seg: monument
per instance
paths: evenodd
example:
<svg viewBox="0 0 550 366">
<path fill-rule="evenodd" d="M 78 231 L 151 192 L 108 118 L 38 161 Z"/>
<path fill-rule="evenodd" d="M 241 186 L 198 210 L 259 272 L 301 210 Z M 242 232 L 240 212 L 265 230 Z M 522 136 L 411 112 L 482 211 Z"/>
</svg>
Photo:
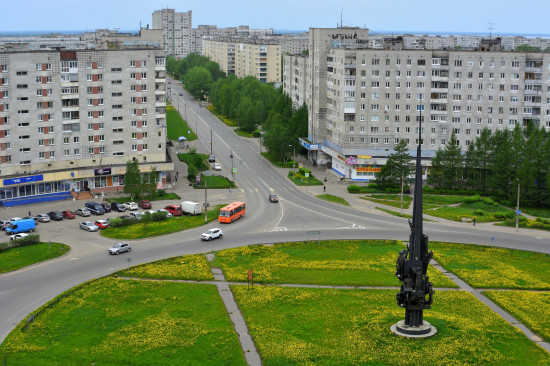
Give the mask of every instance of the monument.
<svg viewBox="0 0 550 366">
<path fill-rule="evenodd" d="M 408 220 L 411 231 L 408 247 L 400 251 L 396 265 L 396 277 L 402 282 L 400 292 L 396 294 L 396 298 L 398 306 L 405 308 L 405 319 L 391 326 L 391 331 L 396 334 L 407 337 L 420 338 L 433 336 L 437 333 L 437 329 L 423 319 L 423 310 L 431 308 L 434 290 L 427 274 L 428 265 L 433 256 L 433 252 L 428 251 L 428 237 L 423 233 L 422 200 L 422 179 L 421 156 L 421 135 L 422 115 L 420 112 L 419 135 L 419 141 L 417 149 L 412 222 Z"/>
</svg>

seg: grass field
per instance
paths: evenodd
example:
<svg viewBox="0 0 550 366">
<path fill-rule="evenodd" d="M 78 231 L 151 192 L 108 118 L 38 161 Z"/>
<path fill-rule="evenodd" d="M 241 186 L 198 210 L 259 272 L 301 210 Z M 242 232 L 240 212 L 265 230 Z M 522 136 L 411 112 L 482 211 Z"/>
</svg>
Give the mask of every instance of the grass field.
<svg viewBox="0 0 550 366">
<path fill-rule="evenodd" d="M 167 138 L 171 140 L 177 141 L 180 136 L 186 137 L 188 141 L 196 140 L 198 138 L 195 134 L 173 106 L 167 105 L 166 109 L 167 131 Z"/>
<path fill-rule="evenodd" d="M 287 288 L 268 286 L 262 287 L 258 286 L 247 292 L 247 287 L 234 285 L 232 290 L 248 325 L 265 365 L 502 365 L 541 365 L 550 362 L 550 354 L 541 349 L 470 294 L 462 291 L 437 292 L 433 309 L 424 311 L 424 319 L 437 328 L 438 333 L 433 337 L 421 340 L 401 338 L 391 333 L 389 326 L 404 318 L 404 310 L 395 305 L 395 290 L 354 290 Z"/>
<path fill-rule="evenodd" d="M 350 206 L 350 204 L 344 199 L 340 197 L 334 195 L 328 194 L 323 194 L 321 195 L 316 195 L 316 197 L 322 199 L 326 201 L 332 202 L 347 206 Z"/>
<path fill-rule="evenodd" d="M 504 221 L 504 216 L 509 210 L 497 205 L 491 205 L 480 202 L 476 202 L 474 203 L 463 203 L 459 206 L 456 207 L 444 206 L 438 208 L 426 210 L 424 212 L 429 215 L 455 221 L 461 221 L 463 217 L 473 219 L 475 216 L 478 223 L 486 222 Z"/>
<path fill-rule="evenodd" d="M 19 327 L 9 335 L 2 345 L 1 351 L 6 357 L 7 365 L 187 365 L 195 364 L 208 365 L 246 365 L 235 331 L 214 285 L 121 280 L 112 278 L 103 278 L 84 287 L 46 311 L 36 319 L 30 332 L 21 332 Z"/>
<path fill-rule="evenodd" d="M 224 250 L 216 253 L 215 265 L 222 269 L 227 281 L 246 281 L 247 271 L 252 268 L 254 274 L 254 281 L 262 283 L 290 283 L 351 286 L 399 286 L 399 282 L 395 276 L 395 264 L 399 251 L 404 248 L 403 244 L 397 241 L 387 240 L 365 240 L 363 241 L 324 241 L 319 244 L 303 242 L 278 244 L 272 246 L 258 245 Z M 431 282 L 437 287 L 457 287 L 454 283 L 431 266 L 428 271 Z"/>
<path fill-rule="evenodd" d="M 447 269 L 455 274 L 473 287 L 478 288 L 550 290 L 550 255 L 539 253 L 486 246 L 445 243 L 431 241 L 430 248 L 434 253 L 434 259 Z"/>
<path fill-rule="evenodd" d="M 117 275 L 123 277 L 131 277 L 157 279 L 172 279 L 195 280 L 213 280 L 214 278 L 204 255 L 200 254 L 190 255 L 170 258 L 137 266 L 132 267 L 128 269 L 117 272 Z"/>
<path fill-rule="evenodd" d="M 68 252 L 70 248 L 68 245 L 52 242 L 50 247 L 49 243 L 40 242 L 36 244 L 13 248 L 6 251 L 0 252 L 0 273 L 10 272 L 30 265 L 61 256 Z"/>
<path fill-rule="evenodd" d="M 206 224 L 204 218 L 204 211 L 203 214 L 195 216 L 179 216 L 168 218 L 163 221 L 143 223 L 139 223 L 121 227 L 109 227 L 101 231 L 101 235 L 109 238 L 118 239 L 137 239 L 146 238 L 169 234 L 201 226 Z M 207 223 L 214 221 L 217 221 L 219 214 L 219 209 L 225 205 L 216 205 L 208 209 L 208 218 Z"/>
</svg>

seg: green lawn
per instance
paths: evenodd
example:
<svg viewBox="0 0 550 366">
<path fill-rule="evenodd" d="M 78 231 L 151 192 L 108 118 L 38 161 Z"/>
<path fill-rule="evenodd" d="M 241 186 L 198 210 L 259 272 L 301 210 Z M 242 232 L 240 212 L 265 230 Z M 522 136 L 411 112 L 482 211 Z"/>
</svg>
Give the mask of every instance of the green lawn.
<svg viewBox="0 0 550 366">
<path fill-rule="evenodd" d="M 475 288 L 529 289 L 550 289 L 550 255 L 546 254 L 510 249 L 484 246 L 436 242 L 432 241 L 429 245 L 434 254 L 434 259 L 440 263 L 445 269 L 453 273 Z"/>
<path fill-rule="evenodd" d="M 166 109 L 167 131 L 167 138 L 176 142 L 180 136 L 186 137 L 188 141 L 196 140 L 198 138 L 186 122 L 182 118 L 174 107 L 167 105 Z"/>
<path fill-rule="evenodd" d="M 398 212 L 393 211 L 378 207 L 375 207 L 375 209 L 377 209 L 381 211 L 385 212 L 398 217 L 406 218 L 410 219 L 413 217 L 410 215 L 406 214 L 402 214 Z M 424 221 L 427 221 L 425 218 Z"/>
<path fill-rule="evenodd" d="M 101 235 L 109 238 L 118 239 L 139 239 L 152 237 L 174 233 L 204 225 L 206 224 L 205 221 L 204 208 L 203 214 L 195 216 L 180 216 L 168 218 L 163 221 L 143 223 L 139 223 L 121 227 L 109 227 L 101 231 Z M 221 204 L 209 208 L 207 213 L 208 217 L 207 223 L 218 220 L 219 213 L 219 209 L 226 205 Z"/>
<path fill-rule="evenodd" d="M 485 291 L 482 293 L 489 298 L 512 315 L 522 323 L 528 327 L 548 342 L 550 342 L 550 292 L 516 291 Z"/>
<path fill-rule="evenodd" d="M 246 365 L 237 337 L 215 285 L 123 280 L 112 278 L 104 278 L 83 287 L 48 309 L 35 320 L 31 332 L 21 332 L 21 323 L 6 339 L 2 345 L 2 360 L 6 357 L 7 365 L 190 365 Z"/>
<path fill-rule="evenodd" d="M 530 341 L 517 329 L 509 324 L 470 294 L 462 291 L 436 291 L 433 309 L 424 311 L 424 319 L 437 328 L 437 336 L 425 339 L 409 339 L 396 336 L 389 329 L 391 325 L 404 318 L 405 311 L 395 303 L 395 290 L 350 290 L 328 289 L 286 288 L 271 286 L 256 286 L 249 292 L 246 286 L 235 285 L 231 288 L 248 325 L 251 334 L 261 355 L 264 365 L 489 365 L 541 365 L 550 363 L 550 354 Z"/>
<path fill-rule="evenodd" d="M 321 195 L 316 195 L 316 197 L 327 201 L 336 203 L 347 206 L 350 206 L 350 204 L 344 199 L 340 197 L 329 194 L 323 194 Z"/>
<path fill-rule="evenodd" d="M 131 277 L 155 279 L 171 279 L 194 280 L 214 280 L 210 267 L 203 254 L 190 255 L 175 257 L 131 267 L 128 269 L 117 272 L 116 275 L 123 277 Z"/>
<path fill-rule="evenodd" d="M 475 202 L 473 203 L 463 203 L 456 207 L 444 206 L 434 209 L 424 210 L 425 213 L 434 216 L 455 221 L 461 221 L 463 217 L 466 217 L 472 219 L 476 217 L 477 222 L 486 222 L 503 221 L 510 210 L 498 205 L 492 205 L 481 202 Z"/>
<path fill-rule="evenodd" d="M 401 201 L 396 200 L 392 199 L 383 199 L 371 198 L 375 196 L 373 195 L 374 196 L 369 196 L 359 197 L 362 199 L 389 206 L 399 208 L 401 208 Z M 410 196 L 408 201 L 406 200 L 404 195 L 403 205 L 403 209 L 408 209 L 411 203 L 411 201 Z"/>
<path fill-rule="evenodd" d="M 30 265 L 61 256 L 68 252 L 70 248 L 68 245 L 52 242 L 50 247 L 49 243 L 42 242 L 35 244 L 13 248 L 0 252 L 0 273 L 10 272 Z"/>
<path fill-rule="evenodd" d="M 395 265 L 399 251 L 405 247 L 399 241 L 385 240 L 363 240 L 361 241 L 323 241 L 319 244 L 315 242 L 303 242 L 278 244 L 271 246 L 259 245 L 223 250 L 216 253 L 215 265 L 223 270 L 227 281 L 246 281 L 248 270 L 253 270 L 255 282 L 268 283 L 289 283 L 331 285 L 366 286 L 400 286 L 399 282 L 395 276 Z M 457 287 L 454 283 L 431 266 L 428 273 L 435 287 Z"/>
</svg>

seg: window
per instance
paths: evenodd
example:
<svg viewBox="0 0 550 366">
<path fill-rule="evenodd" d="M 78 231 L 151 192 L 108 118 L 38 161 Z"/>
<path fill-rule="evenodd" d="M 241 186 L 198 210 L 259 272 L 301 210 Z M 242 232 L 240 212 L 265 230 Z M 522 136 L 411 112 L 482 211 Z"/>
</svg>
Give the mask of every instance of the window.
<svg viewBox="0 0 550 366">
<path fill-rule="evenodd" d="M 375 81 L 371 82 L 371 87 L 374 88 L 378 88 L 379 86 L 379 82 Z"/>
<path fill-rule="evenodd" d="M 463 66 L 462 65 L 462 60 L 455 60 L 454 62 L 454 66 L 459 67 Z"/>
<path fill-rule="evenodd" d="M 379 59 L 372 59 L 372 62 L 371 60 L 372 65 L 379 65 Z"/>
<path fill-rule="evenodd" d="M 418 60 L 417 61 L 417 65 L 423 66 L 425 65 L 425 61 L 424 59 L 420 59 Z"/>
</svg>

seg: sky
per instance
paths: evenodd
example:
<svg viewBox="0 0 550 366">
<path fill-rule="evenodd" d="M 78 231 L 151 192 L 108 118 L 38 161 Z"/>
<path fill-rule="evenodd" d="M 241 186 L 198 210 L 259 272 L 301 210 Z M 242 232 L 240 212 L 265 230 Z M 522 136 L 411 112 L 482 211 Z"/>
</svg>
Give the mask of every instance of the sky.
<svg viewBox="0 0 550 366">
<path fill-rule="evenodd" d="M 252 0 L 199 0 L 195 1 L 171 0 L 1 0 L 2 21 L 0 25 L 0 33 L 28 31 L 63 31 L 76 30 L 91 31 L 101 28 L 128 30 L 138 30 L 141 22 L 142 26 L 151 25 L 153 11 L 168 8 L 181 12 L 192 11 L 192 26 L 205 25 L 216 25 L 220 28 L 248 25 L 252 28 L 273 28 L 277 30 L 307 31 L 310 27 L 319 28 L 336 28 L 340 23 L 344 26 L 367 28 L 373 33 L 406 31 L 421 34 L 447 34 L 472 33 L 484 35 L 537 34 L 550 35 L 550 23 L 548 19 L 550 0 L 532 0 L 525 3 L 515 0 L 350 0 L 343 1 L 331 0 L 278 0 L 274 1 Z"/>
</svg>

